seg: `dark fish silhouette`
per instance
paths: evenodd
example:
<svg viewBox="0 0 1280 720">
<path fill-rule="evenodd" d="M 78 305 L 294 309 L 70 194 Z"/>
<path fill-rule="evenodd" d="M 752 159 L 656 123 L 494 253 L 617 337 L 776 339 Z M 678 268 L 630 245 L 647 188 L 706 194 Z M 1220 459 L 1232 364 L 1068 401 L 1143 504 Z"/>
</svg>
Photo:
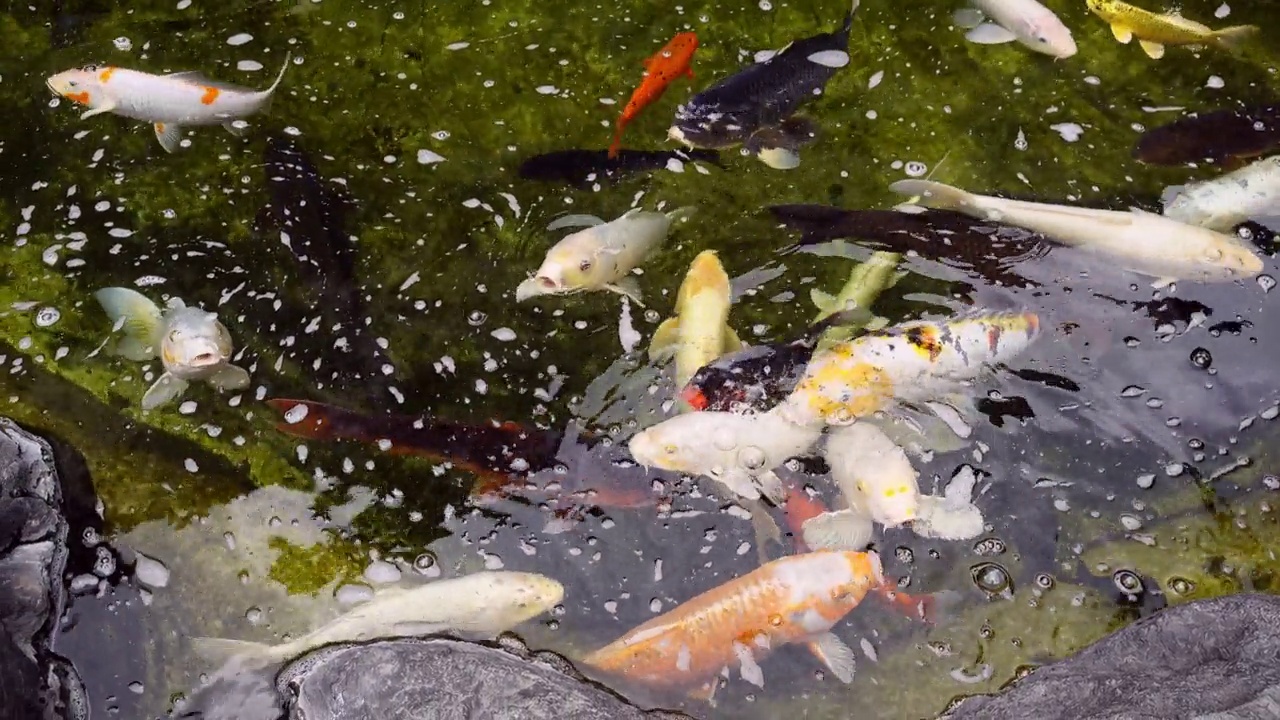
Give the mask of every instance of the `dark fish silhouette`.
<svg viewBox="0 0 1280 720">
<path fill-rule="evenodd" d="M 589 187 L 596 182 L 605 183 L 616 182 L 630 175 L 665 168 L 672 159 L 683 162 L 700 161 L 723 167 L 718 152 L 710 150 L 649 151 L 621 150 L 616 158 L 608 158 L 608 150 L 568 149 L 541 154 L 529 158 L 522 163 L 518 170 L 519 177 L 532 180 L 560 183 L 577 187 Z"/>
<path fill-rule="evenodd" d="M 356 205 L 342 186 L 323 178 L 307 154 L 293 140 L 277 135 L 269 139 L 264 152 L 264 173 L 270 200 L 259 212 L 255 225 L 260 234 L 275 229 L 298 261 L 297 266 L 309 288 L 305 294 L 309 309 L 324 318 L 326 330 L 339 326 L 339 334 L 346 339 L 346 348 L 330 351 L 326 357 L 352 379 L 381 386 L 387 381 L 383 368 L 390 364 L 366 324 L 368 316 L 356 270 L 355 246 L 346 228 L 348 214 Z"/>
<path fill-rule="evenodd" d="M 786 255 L 802 247 L 820 244 L 843 238 L 861 240 L 884 249 L 917 255 L 980 276 L 990 283 L 1013 287 L 1033 287 L 1039 284 L 1014 272 L 1009 266 L 1047 248 L 1044 237 L 1024 229 L 976 219 L 956 212 L 932 210 L 920 213 L 910 213 L 893 210 L 847 210 L 823 205 L 795 204 L 771 206 L 767 208 L 778 221 L 802 234 L 799 242 L 780 251 Z"/>
<path fill-rule="evenodd" d="M 1134 158 L 1146 163 L 1157 165 L 1175 165 L 1210 160 L 1232 167 L 1280 148 L 1280 104 L 1242 109 L 1221 110 L 1205 113 L 1193 113 L 1173 122 L 1145 132 L 1139 139 L 1132 153 Z"/>
<path fill-rule="evenodd" d="M 472 493 L 472 498 L 545 495 L 569 504 L 616 507 L 635 507 L 655 504 L 659 498 L 652 492 L 649 472 L 627 459 L 615 458 L 604 450 L 600 439 L 592 435 L 549 431 L 512 422 L 469 424 L 422 416 L 396 415 L 366 415 L 320 402 L 279 398 L 266 401 L 269 406 L 285 415 L 286 420 L 275 425 L 279 432 L 318 441 L 352 441 L 384 445 L 388 453 L 423 457 L 452 464 L 477 476 L 478 482 Z M 543 484 L 535 482 L 538 475 L 549 476 Z M 296 421 L 290 423 L 290 413 L 301 415 Z"/>
<path fill-rule="evenodd" d="M 795 41 L 766 61 L 751 65 L 696 95 L 678 109 L 669 136 L 692 147 L 723 148 L 744 145 L 751 152 L 780 151 L 787 159 L 777 164 L 761 154 L 761 159 L 776 167 L 793 167 L 799 161 L 793 150 L 813 139 L 816 130 L 810 121 L 793 117 L 801 105 L 821 94 L 826 84 L 844 66 L 831 60 L 839 53 L 845 53 L 844 64 L 848 62 L 847 52 L 853 16 L 859 3 L 855 0 L 839 30 Z"/>
</svg>

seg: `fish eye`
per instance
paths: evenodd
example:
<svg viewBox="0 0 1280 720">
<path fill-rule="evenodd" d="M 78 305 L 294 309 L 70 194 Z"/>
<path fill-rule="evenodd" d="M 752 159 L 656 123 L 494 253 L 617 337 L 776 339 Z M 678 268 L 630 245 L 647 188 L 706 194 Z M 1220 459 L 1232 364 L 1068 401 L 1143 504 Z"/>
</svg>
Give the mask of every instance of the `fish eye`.
<svg viewBox="0 0 1280 720">
<path fill-rule="evenodd" d="M 579 265 L 579 270 L 582 272 L 588 272 L 592 267 L 594 263 L 590 260 L 582 260 Z"/>
<path fill-rule="evenodd" d="M 1041 35 L 1036 38 L 1039 43 L 1044 44 L 1048 44 L 1049 42 L 1048 38 L 1045 36 Z"/>
</svg>

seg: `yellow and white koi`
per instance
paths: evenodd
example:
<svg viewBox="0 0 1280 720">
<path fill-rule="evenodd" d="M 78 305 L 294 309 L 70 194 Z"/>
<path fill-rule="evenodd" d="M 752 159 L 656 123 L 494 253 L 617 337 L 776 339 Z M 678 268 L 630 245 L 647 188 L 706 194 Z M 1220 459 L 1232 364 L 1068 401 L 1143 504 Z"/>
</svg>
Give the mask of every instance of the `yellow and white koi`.
<svg viewBox="0 0 1280 720">
<path fill-rule="evenodd" d="M 983 373 L 989 366 L 1004 363 L 1023 352 L 1039 335 L 1040 319 L 1035 313 L 977 312 L 953 319 L 940 321 L 913 321 L 868 333 L 815 354 L 795 388 L 772 412 L 799 426 L 847 425 L 899 403 L 921 404 L 946 398 Z"/>
<path fill-rule="evenodd" d="M 873 522 L 890 528 L 908 524 L 921 536 L 952 540 L 967 539 L 983 532 L 982 514 L 971 501 L 973 482 L 951 481 L 942 497 L 920 493 L 918 475 L 904 451 L 879 428 L 868 422 L 862 421 L 832 431 L 828 438 L 825 455 L 833 479 L 840 488 L 848 505 L 847 509 L 824 512 L 804 521 L 801 530 L 803 539 L 810 548 L 861 550 L 872 540 Z"/>
<path fill-rule="evenodd" d="M 683 208 L 667 213 L 635 208 L 609 223 L 590 215 L 572 215 L 552 223 L 548 229 L 588 224 L 586 229 L 570 234 L 553 246 L 534 275 L 521 283 L 516 290 L 516 301 L 520 302 L 541 295 L 563 295 L 582 291 L 609 290 L 628 297 L 642 305 L 639 283 L 629 274 L 666 240 L 672 223 L 692 213 L 693 208 Z"/>
<path fill-rule="evenodd" d="M 758 499 L 762 494 L 779 503 L 786 493 L 783 484 L 773 470 L 790 458 L 806 451 L 821 437 L 822 429 L 796 425 L 772 413 L 745 415 L 728 412 L 707 411 L 677 415 L 638 433 L 629 440 L 629 449 L 635 461 L 643 466 L 711 478 L 739 496 L 751 500 Z"/>
<path fill-rule="evenodd" d="M 1013 225 L 1040 233 L 1058 242 L 1106 255 L 1121 262 L 1126 269 L 1156 278 L 1153 287 L 1163 287 L 1176 280 L 1185 279 L 1207 282 L 1237 280 L 1255 276 L 1263 269 L 1263 263 L 1251 250 L 1234 237 L 1136 209 L 1126 212 L 1010 200 L 974 194 L 940 183 L 923 180 L 905 180 L 892 184 L 889 190 L 914 197 L 913 201 L 928 207 L 956 211 L 981 219 Z"/>
<path fill-rule="evenodd" d="M 173 152 L 179 147 L 183 127 L 221 125 L 233 134 L 240 135 L 242 131 L 234 123 L 267 108 L 289 65 L 289 55 L 285 61 L 273 84 L 262 92 L 209 79 L 194 71 L 158 75 L 124 68 L 90 66 L 61 72 L 48 78 L 47 85 L 53 93 L 89 108 L 81 114 L 81 120 L 108 113 L 153 124 L 157 139 L 166 151 Z"/>
<path fill-rule="evenodd" d="M 1229 233 L 1237 225 L 1247 220 L 1268 215 L 1275 215 L 1280 205 L 1280 155 L 1266 158 L 1219 177 L 1185 185 L 1164 204 L 1163 213 L 1165 217 L 1182 222 Z"/>
<path fill-rule="evenodd" d="M 195 307 L 188 307 L 179 298 L 172 298 L 164 311 L 146 297 L 131 289 L 113 287 L 98 290 L 94 295 L 112 322 L 124 327 L 125 336 L 116 344 L 115 353 L 127 359 L 142 363 L 159 355 L 165 371 L 142 397 L 141 405 L 144 410 L 152 410 L 180 396 L 191 381 L 202 380 L 221 390 L 237 390 L 248 386 L 250 379 L 246 370 L 229 363 L 234 347 L 229 332 L 217 319 L 217 315 Z"/>
<path fill-rule="evenodd" d="M 678 292 L 674 315 L 663 322 L 656 330 L 650 346 L 650 357 L 656 359 L 664 358 L 674 353 L 676 363 L 675 376 L 676 388 L 683 388 L 697 370 L 726 353 L 739 350 L 744 345 L 727 322 L 731 301 L 729 279 L 715 252 L 708 250 L 701 253 L 695 258 Z"/>
<path fill-rule="evenodd" d="M 1253 25 L 1236 26 L 1215 30 L 1203 24 L 1174 13 L 1158 14 L 1118 0 L 1087 0 L 1088 9 L 1108 23 L 1116 40 L 1123 44 L 1128 44 L 1136 37 L 1145 53 L 1154 60 L 1163 57 L 1166 45 L 1211 45 L 1230 50 L 1236 50 L 1250 37 L 1258 33 L 1260 29 Z"/>
<path fill-rule="evenodd" d="M 765 678 L 759 664 L 770 652 L 785 644 L 804 643 L 841 682 L 850 683 L 855 671 L 853 651 L 830 630 L 871 591 L 885 585 L 879 556 L 875 552 L 821 551 L 775 559 L 752 572 L 706 592 L 645 623 L 585 658 L 587 665 L 649 687 L 690 691 L 710 700 L 720 674 L 736 668 L 744 680 L 762 688 Z"/>
</svg>

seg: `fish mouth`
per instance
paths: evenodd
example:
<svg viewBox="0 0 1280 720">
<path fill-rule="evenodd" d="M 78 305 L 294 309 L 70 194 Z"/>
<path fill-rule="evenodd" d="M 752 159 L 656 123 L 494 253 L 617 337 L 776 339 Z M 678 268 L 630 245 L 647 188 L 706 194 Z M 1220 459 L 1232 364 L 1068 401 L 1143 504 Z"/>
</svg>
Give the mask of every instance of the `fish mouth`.
<svg viewBox="0 0 1280 720">
<path fill-rule="evenodd" d="M 540 295 L 553 294 L 563 291 L 561 285 L 555 280 L 544 275 L 530 277 L 520 283 L 516 289 L 516 301 L 521 302 Z"/>
<path fill-rule="evenodd" d="M 188 363 L 191 367 L 204 368 L 216 365 L 223 359 L 217 353 L 209 352 L 203 352 L 191 357 Z"/>
<path fill-rule="evenodd" d="M 672 125 L 668 130 L 668 138 L 674 141 L 684 144 L 687 147 L 692 148 L 695 146 L 687 140 L 684 130 L 678 125 Z"/>
</svg>

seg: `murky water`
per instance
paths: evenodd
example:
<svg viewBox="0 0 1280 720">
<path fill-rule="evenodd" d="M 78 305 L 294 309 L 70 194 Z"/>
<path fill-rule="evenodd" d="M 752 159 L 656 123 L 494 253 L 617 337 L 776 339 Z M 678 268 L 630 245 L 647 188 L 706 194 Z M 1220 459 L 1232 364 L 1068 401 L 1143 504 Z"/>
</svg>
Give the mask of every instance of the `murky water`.
<svg viewBox="0 0 1280 720">
<path fill-rule="evenodd" d="M 1268 103 L 1280 49 L 1268 34 L 1243 55 L 1172 48 L 1160 62 L 1118 42 L 1081 2 L 1047 2 L 1073 31 L 1081 52 L 1059 62 L 1012 45 L 972 46 L 950 22 L 953 2 L 864 2 L 853 25 L 849 62 L 807 110 L 822 130 L 796 170 L 776 171 L 731 149 L 716 163 L 691 161 L 579 187 L 521 179 L 516 168 L 538 152 L 608 146 L 615 118 L 640 78 L 642 60 L 679 30 L 699 33 L 695 80 L 680 79 L 626 131 L 628 148 L 661 150 L 675 105 L 761 52 L 838 26 L 846 8 L 839 2 L 576 4 L 159 0 L 115 6 L 84 1 L 6 10 L 1 88 L 11 120 L 0 134 L 4 284 L 0 291 L 0 411 L 68 442 L 84 453 L 102 499 L 105 524 L 72 559 L 74 599 L 57 645 L 85 674 L 96 716 L 157 717 L 214 668 L 191 653 L 185 638 L 197 634 L 268 641 L 303 632 L 382 581 L 500 568 L 541 571 L 567 586 L 564 604 L 518 631 L 532 644 L 577 658 L 700 592 L 753 569 L 761 561 L 751 521 L 714 488 L 652 473 L 673 496 L 670 506 L 603 507 L 567 516 L 537 502 L 475 506 L 467 499 L 476 475 L 447 462 L 386 452 L 375 444 L 310 442 L 277 431 L 268 398 L 308 398 L 377 415 L 389 412 L 481 425 L 496 418 L 561 432 L 575 420 L 612 438 L 594 449 L 572 449 L 579 474 L 617 472 L 581 458 L 612 452 L 673 390 L 646 362 L 645 348 L 696 252 L 715 248 L 736 284 L 730 324 L 753 343 L 794 338 L 812 315 L 810 288 L 838 289 L 866 248 L 777 255 L 797 238 L 762 211 L 769 204 L 812 202 L 851 208 L 890 208 L 890 182 L 923 174 L 976 191 L 1121 209 L 1132 204 L 1157 212 L 1163 187 L 1218 174 L 1216 168 L 1149 168 L 1129 158 L 1138 133 L 1190 110 Z M 1038 311 L 1046 335 L 1011 367 L 983 378 L 971 391 L 985 413 L 965 447 L 916 464 L 929 491 L 971 465 L 989 531 L 973 542 L 926 541 L 900 528 L 876 537 L 888 573 L 910 592 L 956 591 L 961 601 L 932 629 L 869 598 L 836 630 L 860 654 L 855 682 L 843 687 L 801 648 L 784 648 L 765 661 L 763 690 L 734 678 L 714 708 L 689 700 L 685 710 L 706 717 L 899 717 L 933 716 L 957 695 L 996 689 L 1024 665 L 1056 658 L 1165 603 L 1244 588 L 1273 590 L 1276 489 L 1268 448 L 1276 405 L 1273 258 L 1259 280 L 1158 290 L 1086 252 L 1055 248 L 1005 259 L 1022 282 L 994 285 L 955 267 L 911 256 L 911 275 L 886 293 L 876 310 L 894 320 L 951 315 L 973 305 Z M 48 74 L 92 62 L 158 72 L 192 71 L 258 88 L 268 86 L 288 50 L 294 57 L 272 107 L 241 140 L 217 127 L 197 128 L 175 154 L 164 153 L 147 125 L 111 116 L 87 118 L 42 87 Z M 178 403 L 143 415 L 138 401 L 160 370 L 98 351 L 111 327 L 91 293 L 115 285 L 214 309 L 233 335 L 251 387 L 228 395 L 196 383 Z M 514 290 L 561 234 L 543 228 L 564 212 L 615 216 L 655 205 L 698 207 L 643 270 L 646 309 L 606 293 L 514 303 Z M 1182 11 L 1215 24 L 1280 22 L 1265 2 L 1192 2 Z M 272 152 L 288 141 L 305 151 L 323 183 L 272 182 Z M 284 235 L 264 206 L 324 209 Z M 566 488 L 595 480 L 566 474 Z"/>
</svg>

